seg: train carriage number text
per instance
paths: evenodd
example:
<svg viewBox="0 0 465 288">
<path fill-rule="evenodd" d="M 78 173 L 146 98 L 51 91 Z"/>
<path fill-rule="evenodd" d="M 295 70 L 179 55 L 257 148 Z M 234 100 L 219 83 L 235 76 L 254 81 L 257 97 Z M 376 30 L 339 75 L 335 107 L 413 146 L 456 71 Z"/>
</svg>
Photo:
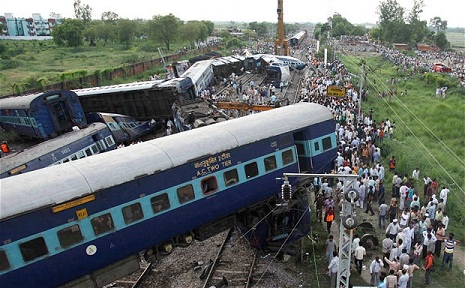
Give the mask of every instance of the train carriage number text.
<svg viewBox="0 0 465 288">
<path fill-rule="evenodd" d="M 223 153 L 215 157 L 213 156 L 198 162 L 194 163 L 194 167 L 196 170 L 196 177 L 203 176 L 232 165 L 232 162 L 230 153 Z"/>
</svg>

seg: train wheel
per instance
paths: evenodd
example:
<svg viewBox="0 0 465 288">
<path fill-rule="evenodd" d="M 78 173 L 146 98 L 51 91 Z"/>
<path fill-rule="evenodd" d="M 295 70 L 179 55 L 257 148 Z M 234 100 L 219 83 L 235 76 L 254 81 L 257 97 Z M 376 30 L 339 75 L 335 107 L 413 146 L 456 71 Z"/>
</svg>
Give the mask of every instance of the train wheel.
<svg viewBox="0 0 465 288">
<path fill-rule="evenodd" d="M 194 240 L 194 238 L 192 234 L 186 234 L 178 237 L 177 241 L 177 245 L 181 246 L 182 247 L 186 247 L 192 244 Z"/>
<path fill-rule="evenodd" d="M 145 260 L 146 261 L 150 263 L 154 263 L 158 260 L 157 258 L 155 249 L 151 248 L 145 251 L 143 256 Z"/>
<path fill-rule="evenodd" d="M 375 249 L 378 245 L 378 239 L 374 236 L 370 234 L 366 234 L 362 236 L 361 241 L 367 249 Z"/>
<path fill-rule="evenodd" d="M 174 247 L 173 247 L 172 243 L 168 243 L 158 246 L 158 251 L 160 255 L 168 255 L 172 253 Z"/>
</svg>

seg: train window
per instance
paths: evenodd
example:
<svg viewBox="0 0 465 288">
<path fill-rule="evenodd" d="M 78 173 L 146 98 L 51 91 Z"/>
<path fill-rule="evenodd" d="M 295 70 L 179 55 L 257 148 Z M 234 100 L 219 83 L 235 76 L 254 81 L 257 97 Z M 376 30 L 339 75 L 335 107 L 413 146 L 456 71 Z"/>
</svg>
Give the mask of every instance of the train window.
<svg viewBox="0 0 465 288">
<path fill-rule="evenodd" d="M 94 233 L 96 236 L 110 231 L 114 229 L 114 226 L 112 218 L 110 213 L 109 213 L 96 217 L 91 220 L 92 228 L 93 226 Z"/>
<path fill-rule="evenodd" d="M 238 173 L 236 169 L 234 169 L 224 172 L 223 176 L 225 183 L 226 186 L 229 186 L 234 184 L 237 183 L 239 178 Z"/>
<path fill-rule="evenodd" d="M 7 257 L 5 252 L 1 250 L 0 251 L 0 271 L 4 271 L 9 269 L 10 268 L 10 264 Z"/>
<path fill-rule="evenodd" d="M 283 165 L 287 165 L 293 162 L 294 160 L 292 150 L 289 150 L 282 152 L 282 155 Z"/>
<path fill-rule="evenodd" d="M 177 189 L 177 193 L 180 204 L 182 204 L 195 198 L 193 187 L 191 184 L 190 184 L 183 187 Z"/>
<path fill-rule="evenodd" d="M 140 202 L 130 205 L 123 208 L 122 211 L 124 219 L 126 224 L 129 224 L 137 221 L 143 218 L 144 217 Z"/>
<path fill-rule="evenodd" d="M 43 237 L 39 237 L 24 243 L 20 244 L 19 247 L 23 258 L 25 262 L 30 261 L 45 255 L 49 253 Z"/>
<path fill-rule="evenodd" d="M 91 146 L 92 151 L 92 155 L 95 154 L 97 154 L 99 150 L 98 149 L 97 144 L 96 146 L 95 144 Z"/>
<path fill-rule="evenodd" d="M 168 195 L 165 193 L 162 194 L 151 198 L 151 202 L 152 208 L 154 213 L 158 213 L 162 211 L 170 208 L 170 201 L 169 203 Z"/>
<path fill-rule="evenodd" d="M 319 142 L 314 142 L 314 150 L 316 151 L 320 150 L 319 146 Z"/>
<path fill-rule="evenodd" d="M 204 195 L 207 195 L 215 192 L 218 188 L 216 177 L 209 177 L 205 179 L 204 178 L 201 182 L 202 192 Z"/>
<path fill-rule="evenodd" d="M 71 155 L 71 161 L 74 161 L 78 159 L 78 156 L 76 154 L 72 154 L 74 155 Z"/>
<path fill-rule="evenodd" d="M 63 248 L 67 248 L 84 240 L 83 239 L 79 225 L 75 225 L 71 226 L 58 231 L 57 234 L 60 244 Z"/>
<path fill-rule="evenodd" d="M 332 148 L 332 144 L 331 137 L 327 137 L 322 140 L 322 142 L 323 150 L 325 151 Z"/>
<path fill-rule="evenodd" d="M 256 162 L 252 162 L 252 163 L 245 165 L 245 171 L 246 177 L 247 179 L 258 175 L 258 167 Z"/>
<path fill-rule="evenodd" d="M 82 158 L 86 157 L 86 153 L 85 155 L 84 151 L 80 150 L 82 151 L 78 151 L 77 154 L 78 158 Z"/>
<path fill-rule="evenodd" d="M 91 156 L 92 154 L 92 150 L 90 148 L 86 148 L 84 153 L 85 153 L 86 156 Z"/>
<path fill-rule="evenodd" d="M 111 146 L 115 145 L 115 142 L 112 136 L 107 136 L 105 139 L 105 141 L 107 145 L 107 146 Z"/>
<path fill-rule="evenodd" d="M 273 156 L 270 156 L 264 159 L 265 170 L 268 171 L 269 171 L 273 170 L 277 168 L 276 158 L 273 154 Z"/>
<path fill-rule="evenodd" d="M 107 124 L 111 131 L 112 130 L 118 130 L 118 126 L 117 128 L 116 126 L 114 123 L 108 122 L 107 122 Z"/>
<path fill-rule="evenodd" d="M 105 144 L 103 140 L 99 140 L 101 141 L 96 142 L 97 147 L 98 145 L 98 150 L 100 151 L 104 151 L 106 148 Z"/>
</svg>

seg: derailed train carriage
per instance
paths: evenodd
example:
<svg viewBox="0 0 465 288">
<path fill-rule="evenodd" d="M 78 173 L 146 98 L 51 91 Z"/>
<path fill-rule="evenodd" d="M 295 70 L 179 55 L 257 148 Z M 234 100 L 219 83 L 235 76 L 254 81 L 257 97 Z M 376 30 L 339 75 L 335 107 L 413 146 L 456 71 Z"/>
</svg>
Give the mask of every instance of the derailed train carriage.
<svg viewBox="0 0 465 288">
<path fill-rule="evenodd" d="M 289 40 L 290 45 L 294 47 L 300 45 L 306 37 L 307 35 L 307 30 L 301 30 L 292 36 Z"/>
<path fill-rule="evenodd" d="M 74 90 L 77 94 L 81 103 L 85 113 L 94 112 L 101 112 L 114 113 L 126 115 L 133 117 L 138 120 L 165 119 L 171 117 L 171 107 L 175 102 L 184 100 L 195 95 L 194 85 L 190 78 L 176 78 L 176 81 L 168 80 L 156 80 L 98 87 L 78 89 Z"/>
<path fill-rule="evenodd" d="M 52 165 L 73 161 L 115 149 L 116 149 L 116 144 L 112 134 L 106 125 L 101 123 L 91 123 L 86 127 L 76 131 L 72 131 L 61 135 L 20 151 L 12 153 L 4 157 L 0 158 L 0 178 L 3 178 L 25 173 L 46 167 Z"/>
<path fill-rule="evenodd" d="M 81 105 L 76 94 L 69 90 L 56 90 L 46 92 L 28 95 L 4 98 L 0 99 L 0 126 L 6 130 L 14 131 L 17 134 L 37 139 L 44 140 L 50 139 L 67 132 L 72 131 L 73 125 L 82 128 L 87 127 L 87 122 Z"/>
<path fill-rule="evenodd" d="M 0 281 L 3 287 L 53 287 L 67 283 L 71 286 L 93 285 L 100 286 L 138 268 L 138 253 L 144 250 L 147 259 L 171 251 L 170 247 L 188 245 L 193 237 L 204 239 L 235 225 L 250 229 L 263 220 L 284 219 L 285 213 L 293 213 L 292 221 L 268 224 L 272 227 L 296 225 L 302 214 L 308 212 L 307 203 L 282 212 L 281 217 L 275 214 L 270 218 L 261 219 L 280 200 L 281 182 L 275 180 L 285 172 L 298 172 L 303 171 L 321 173 L 330 171 L 337 147 L 333 117 L 330 109 L 316 104 L 300 103 L 160 138 L 71 162 L 0 180 L 1 189 L 0 230 Z M 299 233 L 305 233 L 308 227 L 298 227 Z M 256 243 L 263 242 L 254 235 Z M 261 235 L 267 239 L 274 235 Z"/>
</svg>

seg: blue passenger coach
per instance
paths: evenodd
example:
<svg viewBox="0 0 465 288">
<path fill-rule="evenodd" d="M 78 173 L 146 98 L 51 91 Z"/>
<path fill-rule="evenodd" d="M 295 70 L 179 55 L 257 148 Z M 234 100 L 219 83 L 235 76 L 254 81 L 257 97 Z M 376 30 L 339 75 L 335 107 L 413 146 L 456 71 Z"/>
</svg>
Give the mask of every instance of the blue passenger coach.
<svg viewBox="0 0 465 288">
<path fill-rule="evenodd" d="M 69 90 L 57 90 L 47 92 L 22 96 L 3 98 L 0 99 L 0 124 L 4 129 L 16 132 L 18 134 L 44 140 L 52 138 L 67 132 L 71 131 L 73 126 L 83 128 L 87 126 L 86 119 L 81 105 L 76 94 Z"/>
<path fill-rule="evenodd" d="M 123 143 L 128 144 L 132 141 L 138 140 L 141 137 L 152 132 L 155 128 L 156 120 L 146 121 L 139 121 L 130 116 L 112 113 L 96 112 L 91 112 L 86 114 L 86 117 L 89 123 L 99 122 L 107 125 L 111 132 L 114 137 L 114 140 L 118 143 Z"/>
<path fill-rule="evenodd" d="M 76 160 L 110 150 L 116 149 L 115 141 L 110 131 L 105 124 L 99 123 L 93 123 L 84 128 L 76 131 L 72 131 L 40 143 L 31 147 L 15 153 L 11 153 L 5 157 L 0 158 L 0 178 L 3 178 L 32 171 L 49 166 Z"/>
<path fill-rule="evenodd" d="M 74 280 L 77 286 L 97 282 L 100 286 L 114 280 L 108 275 L 102 278 L 103 272 L 128 259 L 134 259 L 138 269 L 138 253 L 143 251 L 146 259 L 171 250 L 169 246 L 189 245 L 192 236 L 201 240 L 241 223 L 256 225 L 269 215 L 280 195 L 282 182 L 275 180 L 286 172 L 329 172 L 336 155 L 335 127 L 331 111 L 323 106 L 310 103 L 299 103 L 144 142 L 79 160 L 34 171 L 0 180 L 1 189 L 0 218 L 0 282 L 3 287 L 54 287 Z M 286 212 L 291 234 L 309 203 L 305 201 L 303 209 L 290 208 Z"/>
</svg>

